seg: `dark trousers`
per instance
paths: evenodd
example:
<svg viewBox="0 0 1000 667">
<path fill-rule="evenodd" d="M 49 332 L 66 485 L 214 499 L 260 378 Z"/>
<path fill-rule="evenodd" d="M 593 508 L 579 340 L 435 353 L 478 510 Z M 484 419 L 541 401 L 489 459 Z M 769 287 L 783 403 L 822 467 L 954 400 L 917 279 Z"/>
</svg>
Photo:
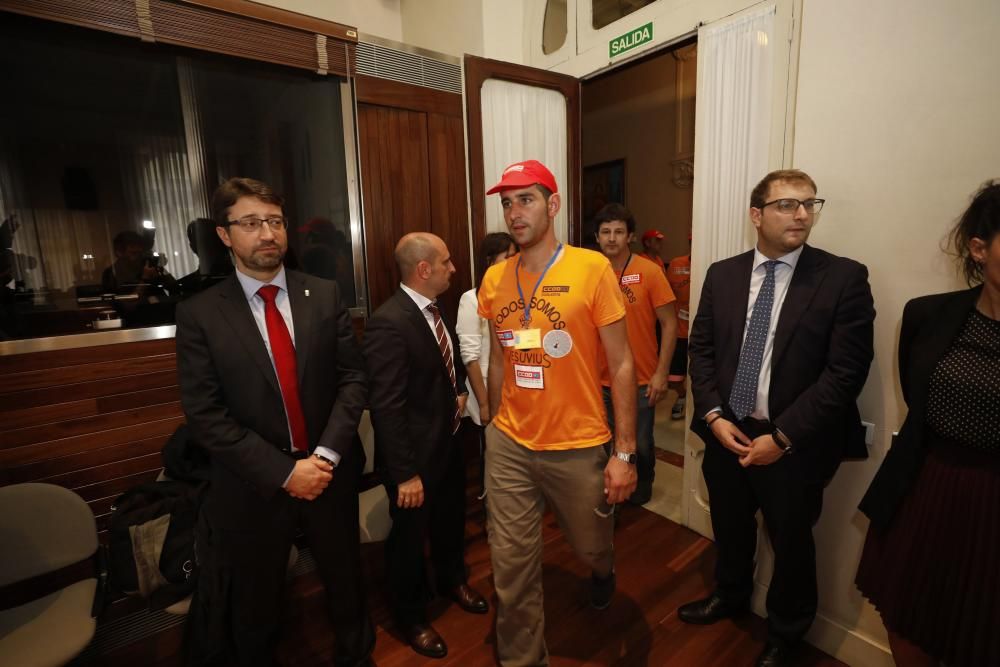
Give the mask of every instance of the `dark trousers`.
<svg viewBox="0 0 1000 667">
<path fill-rule="evenodd" d="M 709 492 L 712 524 L 717 548 L 716 580 L 717 592 L 723 599 L 735 604 L 748 604 L 753 588 L 754 562 L 757 543 L 756 511 L 760 508 L 774 553 L 774 568 L 766 602 L 770 640 L 788 645 L 800 641 L 813 622 L 817 607 L 816 560 L 812 529 L 821 513 L 824 484 L 806 482 L 796 452 L 782 457 L 770 465 L 742 467 L 736 454 L 725 448 L 709 434 L 703 462 L 703 472 Z M 771 430 L 765 425 L 739 424 L 751 439 Z"/>
<path fill-rule="evenodd" d="M 425 557 L 425 539 L 429 541 L 431 562 L 439 594 L 466 582 L 464 554 L 465 490 L 465 472 L 460 439 L 455 436 L 447 459 L 430 464 L 444 466 L 439 477 L 424 480 L 424 504 L 418 508 L 401 508 L 396 504 L 397 486 L 386 483 L 386 491 L 390 501 L 390 513 L 393 524 L 385 545 L 387 575 L 395 620 L 402 628 L 427 621 L 426 606 L 433 596 L 427 579 Z"/>
<path fill-rule="evenodd" d="M 282 489 L 274 499 L 275 512 L 260 518 L 254 530 L 211 530 L 211 518 L 202 524 L 199 536 L 199 580 L 188 619 L 187 637 L 189 664 L 200 665 L 233 663 L 248 666 L 275 665 L 274 651 L 280 635 L 280 619 L 291 543 L 299 531 L 304 532 L 325 588 L 330 617 L 336 636 L 333 660 L 336 665 L 365 665 L 375 645 L 374 629 L 366 607 L 360 558 L 358 518 L 358 485 L 363 461 L 356 456 L 345 459 L 334 473 L 333 481 L 315 501 L 295 500 Z"/>
</svg>

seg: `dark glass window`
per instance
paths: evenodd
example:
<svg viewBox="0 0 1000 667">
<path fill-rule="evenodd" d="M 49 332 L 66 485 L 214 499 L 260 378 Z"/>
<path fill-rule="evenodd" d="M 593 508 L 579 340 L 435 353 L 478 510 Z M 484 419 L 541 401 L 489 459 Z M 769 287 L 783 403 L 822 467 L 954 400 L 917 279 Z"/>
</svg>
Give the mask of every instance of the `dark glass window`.
<svg viewBox="0 0 1000 667">
<path fill-rule="evenodd" d="M 656 1 L 657 0 L 592 0 L 592 25 L 594 29 L 600 29 Z"/>
<path fill-rule="evenodd" d="M 0 106 L 0 340 L 85 332 L 108 325 L 130 327 L 172 323 L 175 303 L 232 273 L 232 263 L 210 220 L 209 199 L 218 182 L 237 175 L 260 179 L 285 196 L 290 249 L 285 264 L 338 282 L 349 306 L 356 304 L 346 173 L 341 79 L 256 62 L 151 44 L 95 31 L 5 14 L 0 24 L 0 62 L 5 80 L 5 103 Z"/>
</svg>

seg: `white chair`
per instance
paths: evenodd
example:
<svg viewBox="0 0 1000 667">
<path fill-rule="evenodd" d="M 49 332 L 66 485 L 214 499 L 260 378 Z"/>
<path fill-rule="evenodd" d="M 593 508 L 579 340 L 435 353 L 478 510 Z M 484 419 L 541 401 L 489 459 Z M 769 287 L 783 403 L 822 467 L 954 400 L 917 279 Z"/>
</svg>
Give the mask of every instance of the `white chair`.
<svg viewBox="0 0 1000 667">
<path fill-rule="evenodd" d="M 392 525 L 392 521 L 389 514 L 389 501 L 384 488 L 381 484 L 359 494 L 359 515 L 360 535 L 362 543 L 383 541 L 387 538 Z M 360 422 L 358 431 L 366 457 L 366 463 L 362 473 L 366 474 L 374 471 L 374 433 L 370 418 L 369 412 L 365 409 Z"/>
<path fill-rule="evenodd" d="M 0 488 L 0 586 L 6 586 L 59 570 L 94 556 L 98 546 L 96 522 L 88 504 L 75 493 L 62 487 L 50 484 L 26 483 Z M 89 643 L 96 629 L 96 620 L 91 615 L 98 582 L 92 577 L 71 584 L 55 592 L 16 607 L 0 611 L 0 664 L 22 667 L 64 665 L 79 654 Z"/>
</svg>

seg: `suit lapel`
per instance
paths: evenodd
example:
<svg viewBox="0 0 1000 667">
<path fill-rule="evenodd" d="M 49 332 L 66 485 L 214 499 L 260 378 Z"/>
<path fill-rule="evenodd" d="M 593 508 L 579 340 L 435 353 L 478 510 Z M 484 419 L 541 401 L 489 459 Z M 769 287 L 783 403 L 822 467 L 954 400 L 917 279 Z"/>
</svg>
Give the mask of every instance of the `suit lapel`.
<svg viewBox="0 0 1000 667">
<path fill-rule="evenodd" d="M 416 329 L 418 338 L 424 341 L 425 345 L 429 347 L 428 353 L 439 360 L 441 372 L 451 383 L 450 378 L 441 356 L 440 346 L 426 319 L 421 311 L 410 297 L 400 289 L 396 295 L 402 309 L 409 319 L 412 326 Z"/>
<path fill-rule="evenodd" d="M 276 392 L 280 394 L 280 390 L 273 366 L 263 340 L 243 291 L 234 273 L 227 280 L 224 288 L 219 291 L 219 308 L 221 313 L 235 333 L 237 339 Z"/>
<path fill-rule="evenodd" d="M 749 303 L 750 281 L 753 268 L 754 251 L 752 250 L 737 257 L 734 267 L 735 274 L 727 277 L 727 282 L 731 279 L 730 285 L 742 285 L 739 289 L 723 289 L 724 300 L 717 312 L 729 312 L 733 314 L 729 319 L 730 335 L 729 340 L 736 341 L 736 360 L 731 371 L 735 375 L 742 346 L 743 335 L 747 322 L 747 314 Z"/>
<path fill-rule="evenodd" d="M 296 367 L 298 379 L 301 387 L 303 380 L 312 334 L 312 311 L 310 297 L 306 296 L 305 282 L 301 275 L 286 270 L 286 282 L 291 307 L 294 330 Z"/>
<path fill-rule="evenodd" d="M 424 315 L 411 298 L 404 291 L 400 290 L 395 294 L 401 308 L 416 331 L 418 338 L 422 339 L 426 345 L 432 347 L 440 357 L 440 350 L 435 335 L 431 330 Z"/>
<path fill-rule="evenodd" d="M 776 365 L 787 347 L 800 319 L 807 310 L 818 288 L 825 278 L 826 262 L 809 245 L 805 246 L 795 269 L 780 312 L 775 334 L 772 356 L 772 368 Z"/>
</svg>

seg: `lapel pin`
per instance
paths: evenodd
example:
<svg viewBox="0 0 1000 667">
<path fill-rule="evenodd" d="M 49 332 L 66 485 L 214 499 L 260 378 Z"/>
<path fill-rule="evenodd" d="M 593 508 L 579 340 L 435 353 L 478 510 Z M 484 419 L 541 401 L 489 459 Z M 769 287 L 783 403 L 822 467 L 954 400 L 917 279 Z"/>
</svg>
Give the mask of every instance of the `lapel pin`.
<svg viewBox="0 0 1000 667">
<path fill-rule="evenodd" d="M 310 293 L 309 289 L 305 289 L 304 291 L 304 295 L 305 297 L 309 297 Z"/>
</svg>

